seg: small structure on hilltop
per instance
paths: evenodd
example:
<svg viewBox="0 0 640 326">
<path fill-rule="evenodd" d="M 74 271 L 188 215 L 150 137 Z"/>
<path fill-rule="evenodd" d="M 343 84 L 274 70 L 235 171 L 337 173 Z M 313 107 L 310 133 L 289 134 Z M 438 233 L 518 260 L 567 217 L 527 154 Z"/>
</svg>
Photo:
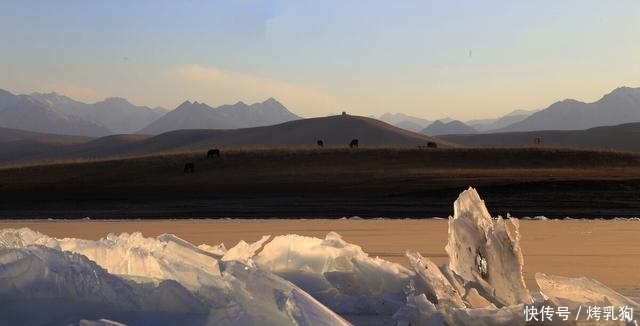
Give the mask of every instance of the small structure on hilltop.
<svg viewBox="0 0 640 326">
<path fill-rule="evenodd" d="M 352 139 L 349 145 L 350 148 L 358 148 L 359 143 L 358 139 Z"/>
</svg>

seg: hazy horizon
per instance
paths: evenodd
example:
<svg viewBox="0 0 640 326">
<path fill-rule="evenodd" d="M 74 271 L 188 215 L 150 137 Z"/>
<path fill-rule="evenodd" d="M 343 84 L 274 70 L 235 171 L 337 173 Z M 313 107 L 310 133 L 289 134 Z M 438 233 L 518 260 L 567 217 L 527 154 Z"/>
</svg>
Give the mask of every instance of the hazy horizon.
<svg viewBox="0 0 640 326">
<path fill-rule="evenodd" d="M 594 102 L 617 87 L 640 85 L 640 44 L 636 33 L 640 30 L 640 2 L 554 1 L 519 2 L 493 1 L 478 3 L 460 1 L 443 3 L 415 1 L 395 2 L 370 1 L 365 7 L 359 3 L 335 1 L 312 2 L 294 1 L 199 2 L 137 1 L 86 2 L 77 0 L 55 2 L 34 0 L 0 2 L 0 10 L 6 14 L 0 25 L 5 47 L 0 53 L 3 81 L 0 87 L 16 94 L 56 92 L 84 102 L 96 102 L 108 97 L 123 97 L 137 105 L 173 109 L 186 100 L 204 102 L 214 107 L 239 101 L 253 103 L 274 97 L 294 113 L 304 117 L 322 116 L 343 111 L 358 115 L 368 116 L 399 112 L 431 120 L 448 117 L 461 120 L 498 117 L 518 109 L 542 109 L 557 101 L 570 98 L 585 102 Z"/>
</svg>

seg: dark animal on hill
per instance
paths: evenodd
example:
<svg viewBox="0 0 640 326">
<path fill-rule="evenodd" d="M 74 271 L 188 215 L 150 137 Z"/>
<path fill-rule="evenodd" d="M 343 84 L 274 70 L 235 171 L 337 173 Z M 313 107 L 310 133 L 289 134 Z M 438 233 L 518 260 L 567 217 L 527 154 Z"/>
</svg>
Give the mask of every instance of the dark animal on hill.
<svg viewBox="0 0 640 326">
<path fill-rule="evenodd" d="M 358 148 L 359 141 L 357 140 L 359 139 L 355 139 L 351 140 L 351 141 L 349 145 L 350 148 Z"/>
<path fill-rule="evenodd" d="M 322 148 L 324 145 L 323 141 L 321 140 L 317 140 L 317 146 Z"/>
<path fill-rule="evenodd" d="M 186 163 L 184 167 L 184 173 L 194 173 L 195 171 L 195 167 L 194 163 L 190 162 L 188 163 Z"/>
<path fill-rule="evenodd" d="M 427 145 L 428 148 L 437 148 L 437 143 L 435 142 L 428 142 Z"/>
<path fill-rule="evenodd" d="M 207 153 L 207 158 L 213 158 L 214 156 L 216 157 L 220 157 L 220 150 L 218 149 L 209 149 Z"/>
<path fill-rule="evenodd" d="M 537 145 L 536 146 L 541 144 L 541 138 L 539 137 L 535 137 L 533 140 L 533 145 Z"/>
</svg>

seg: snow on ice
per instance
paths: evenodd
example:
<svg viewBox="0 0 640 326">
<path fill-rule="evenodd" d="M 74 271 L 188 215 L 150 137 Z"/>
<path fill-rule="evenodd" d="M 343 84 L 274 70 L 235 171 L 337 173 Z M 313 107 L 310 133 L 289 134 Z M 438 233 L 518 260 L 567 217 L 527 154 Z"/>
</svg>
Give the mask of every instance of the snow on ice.
<svg viewBox="0 0 640 326">
<path fill-rule="evenodd" d="M 167 233 L 156 238 L 145 238 L 140 233 L 112 235 L 98 241 L 52 238 L 29 229 L 0 229 L 0 325 L 80 325 L 84 326 L 201 325 L 595 325 L 634 325 L 640 311 L 640 305 L 595 280 L 536 274 L 540 293 L 531 293 L 526 287 L 522 276 L 523 257 L 519 243 L 518 220 L 512 219 L 492 218 L 476 191 L 470 187 L 454 202 L 454 216 L 449 218 L 448 242 L 445 247 L 450 263 L 440 267 L 416 251 L 407 251 L 406 255 L 411 269 L 377 258 L 369 257 L 359 246 L 345 242 L 337 233 L 331 232 L 323 239 L 292 235 L 274 237 L 266 236 L 254 243 L 241 242 L 228 250 L 223 246 L 195 245 Z M 578 310 L 596 307 L 615 307 L 615 320 L 576 319 L 544 318 L 539 312 L 568 311 L 574 315 Z"/>
</svg>

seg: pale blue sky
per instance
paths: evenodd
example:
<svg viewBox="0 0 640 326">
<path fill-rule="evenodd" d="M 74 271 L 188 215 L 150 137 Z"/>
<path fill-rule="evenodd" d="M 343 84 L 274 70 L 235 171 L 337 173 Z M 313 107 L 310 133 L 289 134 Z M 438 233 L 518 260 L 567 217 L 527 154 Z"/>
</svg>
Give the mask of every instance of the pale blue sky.
<svg viewBox="0 0 640 326">
<path fill-rule="evenodd" d="M 387 112 L 401 112 L 429 119 L 448 117 L 467 119 L 498 116 L 516 109 L 541 109 L 558 100 L 569 98 L 592 102 L 618 86 L 640 87 L 640 0 L 605 1 L 586 0 L 548 1 L 360 1 L 337 0 L 313 1 L 257 1 L 59 0 L 0 0 L 0 39 L 3 45 L 0 51 L 0 87 L 16 93 L 55 91 L 85 101 L 97 101 L 109 96 L 122 96 L 137 104 L 173 108 L 185 100 L 202 101 L 214 106 L 240 100 L 251 103 L 273 96 L 298 114 L 308 117 L 343 111 L 363 115 L 377 115 Z"/>
</svg>

